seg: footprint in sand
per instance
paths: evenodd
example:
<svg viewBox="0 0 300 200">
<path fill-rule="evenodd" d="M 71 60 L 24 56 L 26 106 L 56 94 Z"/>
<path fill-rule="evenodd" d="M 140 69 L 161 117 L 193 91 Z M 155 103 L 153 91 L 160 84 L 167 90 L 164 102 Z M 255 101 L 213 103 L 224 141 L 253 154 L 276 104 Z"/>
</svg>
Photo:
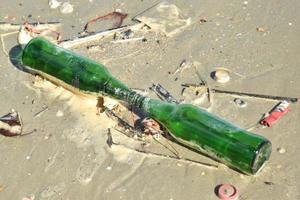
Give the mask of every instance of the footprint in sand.
<svg viewBox="0 0 300 200">
<path fill-rule="evenodd" d="M 82 161 L 76 173 L 76 178 L 79 182 L 80 184 L 85 185 L 86 185 L 91 182 L 98 169 L 100 168 L 103 162 L 107 156 L 102 156 L 101 159 L 93 158 L 89 156 L 86 156 Z"/>
</svg>

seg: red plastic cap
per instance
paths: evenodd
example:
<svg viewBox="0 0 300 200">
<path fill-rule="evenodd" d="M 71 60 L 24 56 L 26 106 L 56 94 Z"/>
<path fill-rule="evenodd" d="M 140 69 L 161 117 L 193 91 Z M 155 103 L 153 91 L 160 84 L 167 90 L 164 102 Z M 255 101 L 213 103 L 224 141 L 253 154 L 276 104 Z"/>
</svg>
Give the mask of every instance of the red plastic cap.
<svg viewBox="0 0 300 200">
<path fill-rule="evenodd" d="M 237 200 L 239 195 L 239 193 L 238 189 L 233 186 L 234 185 L 228 184 L 223 184 L 219 186 L 218 191 L 218 195 L 221 200 Z"/>
</svg>

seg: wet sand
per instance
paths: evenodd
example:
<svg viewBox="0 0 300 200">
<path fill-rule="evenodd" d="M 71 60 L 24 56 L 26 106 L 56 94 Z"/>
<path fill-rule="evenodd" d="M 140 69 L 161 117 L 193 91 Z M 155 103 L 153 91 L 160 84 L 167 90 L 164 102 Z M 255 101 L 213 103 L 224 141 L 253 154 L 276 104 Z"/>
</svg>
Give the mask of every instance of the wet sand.
<svg viewBox="0 0 300 200">
<path fill-rule="evenodd" d="M 271 128 L 257 128 L 251 131 L 269 138 L 273 145 L 271 159 L 260 173 L 254 176 L 246 176 L 208 158 L 172 143 L 183 157 L 218 165 L 218 170 L 174 160 L 160 158 L 142 154 L 128 149 L 136 147 L 141 144 L 112 129 L 113 139 L 123 145 L 115 145 L 110 149 L 107 144 L 107 130 L 116 124 L 104 114 L 98 115 L 94 99 L 87 99 L 71 93 L 44 80 L 38 80 L 30 74 L 16 68 L 1 49 L 0 62 L 0 115 L 5 114 L 12 108 L 20 112 L 23 120 L 25 133 L 37 129 L 34 133 L 21 137 L 11 138 L 0 136 L 0 199 L 21 199 L 25 197 L 31 197 L 35 199 L 120 199 L 218 199 L 214 191 L 215 187 L 222 183 L 231 183 L 240 190 L 240 199 L 300 199 L 299 140 L 299 103 L 291 104 L 289 113 L 281 119 Z M 196 66 L 201 76 L 207 80 L 209 85 L 220 89 L 274 95 L 299 97 L 300 91 L 299 53 L 300 16 L 298 12 L 300 2 L 296 0 L 262 2 L 257 0 L 251 1 L 206 1 L 169 1 L 181 9 L 185 17 L 191 17 L 192 24 L 179 33 L 171 37 L 155 32 L 145 32 L 146 42 L 119 43 L 113 44 L 110 37 L 91 44 L 100 45 L 100 50 L 88 50 L 84 44 L 71 50 L 105 64 L 114 76 L 133 88 L 147 89 L 154 83 L 160 83 L 178 99 L 184 99 L 181 93 L 183 83 L 200 83 L 193 67 L 187 68 L 180 73 L 174 75 L 167 73 L 175 70 L 184 59 Z M 19 23 L 25 21 L 58 21 L 62 23 L 61 32 L 64 39 L 74 37 L 81 31 L 88 20 L 118 9 L 129 14 L 123 24 L 132 24 L 131 18 L 141 11 L 153 5 L 156 1 L 70 1 L 74 6 L 74 12 L 70 14 L 60 14 L 59 9 L 51 10 L 46 1 L 15 1 L 1 1 L 0 14 L 1 21 Z M 263 114 L 269 111 L 278 102 L 252 98 L 241 98 L 248 103 L 246 108 L 237 107 L 233 102 L 235 97 L 222 94 L 214 94 L 211 112 L 244 128 L 248 128 L 259 120 Z M 209 75 L 216 67 L 226 67 L 232 71 L 232 78 L 228 84 L 217 84 Z M 145 149 L 155 153 L 170 154 L 165 148 L 153 141 Z M 7 52 L 17 45 L 16 34 L 4 38 Z M 286 151 L 283 155 L 276 150 L 283 147 Z M 34 115 L 45 107 L 49 107 L 39 115 Z M 200 18 L 205 18 L 208 22 L 200 23 Z M 149 96 L 157 98 L 153 92 L 149 92 Z M 264 28 L 262 32 L 256 30 L 260 27 Z M 1 29 L 1 34 L 9 32 Z M 144 35 L 138 32 L 136 36 Z"/>
</svg>

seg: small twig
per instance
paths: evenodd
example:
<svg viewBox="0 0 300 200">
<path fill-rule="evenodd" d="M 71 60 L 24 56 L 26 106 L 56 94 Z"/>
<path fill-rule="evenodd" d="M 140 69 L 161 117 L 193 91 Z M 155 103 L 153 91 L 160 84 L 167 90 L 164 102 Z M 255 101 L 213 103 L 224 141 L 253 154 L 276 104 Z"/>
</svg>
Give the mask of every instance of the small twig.
<svg viewBox="0 0 300 200">
<path fill-rule="evenodd" d="M 0 30 L 9 31 L 15 30 L 19 30 L 21 28 L 19 27 L 23 25 L 23 23 L 12 23 L 0 22 Z M 28 23 L 28 22 L 26 23 L 32 26 L 37 26 L 37 25 L 41 28 L 55 28 L 60 26 L 62 24 L 59 22 L 45 22 L 47 23 L 40 22 Z"/>
<path fill-rule="evenodd" d="M 153 136 L 154 141 L 155 141 L 159 144 L 161 145 L 172 153 L 178 158 L 181 158 L 178 152 L 171 144 L 167 142 L 169 146 L 171 146 L 173 150 L 172 150 L 164 144 L 158 140 L 154 137 Z"/>
<path fill-rule="evenodd" d="M 110 42 L 114 44 L 120 43 L 124 43 L 138 41 L 143 40 L 146 38 L 144 36 L 142 37 L 134 38 L 126 39 L 111 41 Z"/>
<path fill-rule="evenodd" d="M 167 72 L 171 75 L 174 75 L 178 73 L 180 73 L 185 69 L 190 67 L 192 65 L 185 59 L 183 59 L 177 68 L 172 72 Z"/>
<path fill-rule="evenodd" d="M 160 2 L 161 4 L 161 0 L 158 0 L 158 1 L 154 3 L 154 4 L 149 7 L 138 13 L 134 16 L 132 18 L 133 21 L 137 21 L 136 18 L 138 16 L 144 13 L 158 5 Z"/>
<path fill-rule="evenodd" d="M 47 107 L 46 105 L 43 109 L 34 114 L 33 118 L 39 117 L 42 113 L 49 109 L 48 105 Z"/>
<path fill-rule="evenodd" d="M 37 129 L 33 129 L 32 131 L 22 134 L 21 134 L 17 137 L 21 137 L 33 134 L 34 133 L 38 130 Z"/>
<path fill-rule="evenodd" d="M 207 87 L 207 98 L 209 103 L 211 104 L 212 100 L 211 89 L 208 84 L 206 80 L 203 79 L 198 70 L 196 66 L 194 66 L 195 68 L 196 74 L 198 78 L 200 81 L 200 85 L 203 85 Z"/>
</svg>

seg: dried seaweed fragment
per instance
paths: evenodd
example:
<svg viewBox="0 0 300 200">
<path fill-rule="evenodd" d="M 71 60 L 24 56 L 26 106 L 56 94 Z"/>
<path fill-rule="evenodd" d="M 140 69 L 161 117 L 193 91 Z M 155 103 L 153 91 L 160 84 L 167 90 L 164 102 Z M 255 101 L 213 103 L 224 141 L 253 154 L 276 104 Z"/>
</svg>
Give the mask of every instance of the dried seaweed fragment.
<svg viewBox="0 0 300 200">
<path fill-rule="evenodd" d="M 1 117 L 0 118 L 0 134 L 5 136 L 12 137 L 21 135 L 22 131 L 22 122 L 19 113 L 16 111 L 12 110 L 11 112 Z"/>
<path fill-rule="evenodd" d="M 97 17 L 87 22 L 84 28 L 84 32 L 89 33 L 93 32 L 88 30 L 90 25 L 90 24 L 94 24 L 98 21 L 109 20 L 117 20 L 114 23 L 112 28 L 118 28 L 122 25 L 123 21 L 127 16 L 129 14 L 118 12 L 112 12 L 105 15 Z"/>
</svg>

